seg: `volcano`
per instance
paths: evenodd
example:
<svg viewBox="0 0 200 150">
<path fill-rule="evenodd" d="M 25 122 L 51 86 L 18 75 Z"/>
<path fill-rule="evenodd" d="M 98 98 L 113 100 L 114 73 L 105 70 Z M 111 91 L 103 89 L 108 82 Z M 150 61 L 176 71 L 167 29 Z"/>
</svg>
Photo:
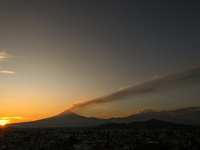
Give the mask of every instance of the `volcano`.
<svg viewBox="0 0 200 150">
<path fill-rule="evenodd" d="M 69 110 L 67 110 L 55 116 L 39 120 L 30 122 L 17 123 L 11 124 L 8 126 L 15 127 L 23 128 L 27 128 L 52 127 L 74 127 L 91 126 L 95 126 L 101 124 L 105 122 L 105 119 L 100 119 L 91 117 L 91 118 L 86 117 L 78 115 Z"/>
</svg>

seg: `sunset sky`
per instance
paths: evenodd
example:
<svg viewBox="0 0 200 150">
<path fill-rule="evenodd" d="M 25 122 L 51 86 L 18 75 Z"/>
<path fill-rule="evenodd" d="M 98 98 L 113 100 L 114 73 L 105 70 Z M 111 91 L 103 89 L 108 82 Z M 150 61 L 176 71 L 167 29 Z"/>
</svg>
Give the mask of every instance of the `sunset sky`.
<svg viewBox="0 0 200 150">
<path fill-rule="evenodd" d="M 184 72 L 200 66 L 200 0 L 126 0 L 128 1 L 120 0 L 0 0 L 0 120 L 10 120 L 10 122 L 17 122 L 35 120 L 56 115 L 69 108 L 72 104 L 97 99 L 117 93 L 121 90 L 131 87 L 143 87 L 143 83 L 156 82 L 158 78 L 171 77 L 170 74 L 176 74 L 180 75 Z M 121 100 L 73 109 L 72 111 L 83 116 L 90 116 L 104 118 L 123 116 L 127 116 L 146 108 L 153 109 L 157 111 L 166 110 L 171 110 L 176 108 L 195 107 L 200 107 L 200 92 L 199 70 L 197 70 L 195 81 L 197 84 L 179 86 L 175 86 L 156 92 L 142 93 L 136 96 L 125 97 Z"/>
</svg>

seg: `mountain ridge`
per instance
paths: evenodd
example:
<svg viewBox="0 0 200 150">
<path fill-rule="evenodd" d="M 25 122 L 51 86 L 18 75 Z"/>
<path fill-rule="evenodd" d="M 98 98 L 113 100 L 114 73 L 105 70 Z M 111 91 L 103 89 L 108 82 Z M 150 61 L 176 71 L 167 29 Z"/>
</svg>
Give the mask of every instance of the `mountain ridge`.
<svg viewBox="0 0 200 150">
<path fill-rule="evenodd" d="M 106 119 L 102 119 L 91 117 L 87 117 L 79 115 L 69 110 L 65 110 L 59 114 L 58 115 L 43 119 L 29 122 L 17 123 L 9 124 L 9 126 L 16 127 L 24 128 L 26 127 L 30 128 L 47 127 L 72 127 L 97 126 L 102 124 L 106 122 L 126 123 L 129 123 L 135 121 L 145 121 L 153 119 L 161 120 L 169 122 L 181 124 L 196 125 L 200 125 L 200 121 L 196 121 L 189 119 L 181 118 L 170 116 L 164 115 L 143 113 L 141 114 L 135 114 L 125 117 L 114 118 Z"/>
<path fill-rule="evenodd" d="M 121 123 L 111 122 L 107 122 L 103 124 L 98 126 L 98 128 L 126 128 L 143 129 L 164 129 L 171 128 L 169 129 L 182 128 L 196 128 L 198 127 L 199 129 L 199 126 L 189 125 L 179 124 L 171 122 L 155 119 L 149 119 L 151 120 L 143 121 L 136 121 L 128 123 Z"/>
</svg>

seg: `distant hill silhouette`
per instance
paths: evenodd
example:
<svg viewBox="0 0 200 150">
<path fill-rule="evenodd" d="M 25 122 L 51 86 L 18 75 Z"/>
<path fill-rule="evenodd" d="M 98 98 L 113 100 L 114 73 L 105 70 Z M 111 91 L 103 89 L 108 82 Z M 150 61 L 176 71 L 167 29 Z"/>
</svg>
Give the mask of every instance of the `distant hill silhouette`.
<svg viewBox="0 0 200 150">
<path fill-rule="evenodd" d="M 126 123 L 119 123 L 113 122 L 109 123 L 105 123 L 97 127 L 110 128 L 128 128 L 143 129 L 141 128 L 148 129 L 155 129 L 172 128 L 180 128 L 197 127 L 195 126 L 190 125 L 178 124 L 174 123 L 160 120 L 154 119 L 149 119 L 151 120 L 134 122 Z"/>
<path fill-rule="evenodd" d="M 161 120 L 169 122 L 171 122 L 179 124 L 196 125 L 200 125 L 200 120 L 193 120 L 189 119 L 181 118 L 170 116 L 169 116 L 162 114 L 156 114 L 143 113 L 139 114 L 134 114 L 130 116 L 122 118 L 113 118 L 109 119 L 110 122 L 114 122 L 113 121 L 120 123 L 129 123 L 133 121 L 145 121 L 153 119 Z"/>
<path fill-rule="evenodd" d="M 125 124 L 131 127 L 132 126 L 136 126 L 134 127 L 140 126 L 140 127 L 145 125 L 157 127 L 165 125 L 168 125 L 175 126 L 169 123 L 165 123 L 168 122 L 181 124 L 196 125 L 200 125 L 200 119 L 199 121 L 195 121 L 187 119 L 179 118 L 170 116 L 153 114 L 144 114 L 146 113 L 140 114 L 134 114 L 130 116 L 121 118 L 100 119 L 91 117 L 86 117 L 78 115 L 69 110 L 67 110 L 55 116 L 35 121 L 29 122 L 17 123 L 11 124 L 8 126 L 14 127 L 25 128 L 54 127 L 76 127 L 93 126 L 97 126 L 103 124 L 107 124 L 107 125 L 111 124 L 115 124 L 117 126 L 122 126 Z M 156 124 L 156 120 L 157 122 L 158 120 L 162 120 L 167 122 L 160 122 Z M 141 123 L 141 121 L 148 121 L 144 123 L 146 124 Z M 137 121 L 139 123 L 133 123 L 133 124 L 130 122 L 135 122 Z"/>
</svg>

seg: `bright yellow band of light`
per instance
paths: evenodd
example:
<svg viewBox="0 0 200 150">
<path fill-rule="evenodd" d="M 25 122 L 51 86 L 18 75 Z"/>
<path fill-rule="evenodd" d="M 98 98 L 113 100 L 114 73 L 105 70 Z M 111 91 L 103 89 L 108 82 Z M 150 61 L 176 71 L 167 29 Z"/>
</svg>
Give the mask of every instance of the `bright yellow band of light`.
<svg viewBox="0 0 200 150">
<path fill-rule="evenodd" d="M 0 120 L 0 125 L 2 125 L 2 126 L 10 122 L 8 121 L 10 120 Z"/>
</svg>

